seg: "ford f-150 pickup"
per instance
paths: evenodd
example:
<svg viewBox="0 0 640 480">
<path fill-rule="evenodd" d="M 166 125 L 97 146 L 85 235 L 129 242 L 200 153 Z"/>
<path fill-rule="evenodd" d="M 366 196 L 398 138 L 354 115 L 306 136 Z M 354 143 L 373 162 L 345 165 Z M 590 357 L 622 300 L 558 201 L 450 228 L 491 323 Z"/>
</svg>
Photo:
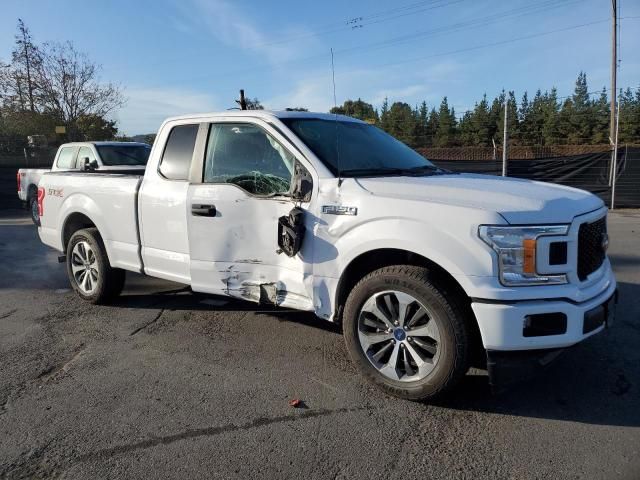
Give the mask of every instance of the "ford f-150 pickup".
<svg viewBox="0 0 640 480">
<path fill-rule="evenodd" d="M 545 364 L 561 350 L 602 331 L 613 320 L 617 286 L 607 255 L 607 209 L 598 197 L 575 188 L 511 178 L 453 173 L 441 169 L 375 126 L 345 116 L 299 112 L 238 111 L 170 118 L 160 126 L 144 175 L 73 172 L 45 172 L 39 185 L 40 239 L 62 253 L 71 285 L 80 297 L 93 303 L 107 302 L 122 291 L 127 270 L 186 284 L 191 290 L 313 312 L 325 320 L 341 323 L 350 357 L 364 376 L 391 394 L 410 399 L 428 399 L 449 390 L 479 357 L 485 359 L 491 383 L 498 386 L 531 365 Z"/>
<path fill-rule="evenodd" d="M 150 151 L 150 146 L 144 143 L 130 142 L 75 142 L 63 144 L 59 147 L 53 162 L 51 169 L 37 169 L 27 168 L 19 169 L 17 173 L 17 192 L 20 199 L 31 212 L 32 219 L 37 226 L 38 222 L 37 193 L 37 187 L 43 173 L 51 171 L 81 170 L 86 171 L 93 171 L 99 169 L 112 171 L 129 170 L 144 170 Z"/>
</svg>

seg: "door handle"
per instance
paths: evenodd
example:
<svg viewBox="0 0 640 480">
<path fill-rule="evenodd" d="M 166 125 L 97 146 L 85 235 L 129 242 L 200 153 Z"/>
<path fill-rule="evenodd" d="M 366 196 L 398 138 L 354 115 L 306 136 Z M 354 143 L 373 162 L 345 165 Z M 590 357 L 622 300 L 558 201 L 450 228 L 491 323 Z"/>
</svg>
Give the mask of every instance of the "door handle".
<svg viewBox="0 0 640 480">
<path fill-rule="evenodd" d="M 197 216 L 204 216 L 215 217 L 217 212 L 214 205 L 196 204 L 192 204 L 191 211 L 192 215 Z"/>
</svg>

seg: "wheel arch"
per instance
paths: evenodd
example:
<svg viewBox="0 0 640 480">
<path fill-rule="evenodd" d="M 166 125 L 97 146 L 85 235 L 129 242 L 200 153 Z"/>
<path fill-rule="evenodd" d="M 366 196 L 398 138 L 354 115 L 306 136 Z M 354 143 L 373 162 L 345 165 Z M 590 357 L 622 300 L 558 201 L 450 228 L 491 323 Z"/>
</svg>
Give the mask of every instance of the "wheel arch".
<svg viewBox="0 0 640 480">
<path fill-rule="evenodd" d="M 66 251 L 68 243 L 75 232 L 85 228 L 97 228 L 100 235 L 100 231 L 95 223 L 86 214 L 79 212 L 73 212 L 66 217 L 63 223 L 63 226 L 61 230 L 61 236 L 63 251 Z"/>
<path fill-rule="evenodd" d="M 27 202 L 29 202 L 32 197 L 37 198 L 38 185 L 34 183 L 30 183 L 27 188 Z"/>
<path fill-rule="evenodd" d="M 410 265 L 423 267 L 429 270 L 448 296 L 453 296 L 455 301 L 459 304 L 470 324 L 474 349 L 474 357 L 484 357 L 479 354 L 483 348 L 478 323 L 471 307 L 471 299 L 457 279 L 444 268 L 434 261 L 420 254 L 403 249 L 391 248 L 379 248 L 364 252 L 352 259 L 343 271 L 338 281 L 335 293 L 335 310 L 334 317 L 337 322 L 342 322 L 342 312 L 349 293 L 360 280 L 370 273 L 380 268 L 395 265 Z M 473 363 L 481 363 L 481 358 L 479 361 Z"/>
<path fill-rule="evenodd" d="M 446 283 L 447 288 L 461 298 L 469 299 L 465 291 L 458 281 L 448 271 L 432 260 L 420 254 L 403 249 L 393 248 L 380 248 L 364 252 L 352 259 L 343 271 L 338 282 L 335 296 L 336 300 L 335 304 L 337 309 L 343 306 L 350 291 L 362 278 L 373 271 L 387 266 L 398 265 L 409 265 L 425 267 L 435 273 L 438 279 Z"/>
</svg>

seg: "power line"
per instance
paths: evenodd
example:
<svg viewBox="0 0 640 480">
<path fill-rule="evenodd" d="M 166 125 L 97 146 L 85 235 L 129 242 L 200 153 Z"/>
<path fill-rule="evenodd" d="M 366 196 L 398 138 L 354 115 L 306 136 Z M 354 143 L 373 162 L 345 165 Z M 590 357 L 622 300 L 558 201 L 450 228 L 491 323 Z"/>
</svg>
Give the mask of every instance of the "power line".
<svg viewBox="0 0 640 480">
<path fill-rule="evenodd" d="M 248 48 L 258 48 L 283 44 L 307 38 L 321 36 L 346 30 L 351 30 L 385 22 L 409 15 L 413 15 L 427 11 L 460 3 L 467 0 L 430 0 L 411 4 L 411 8 L 415 8 L 427 4 L 432 6 L 412 11 L 404 11 L 403 13 L 394 15 L 399 9 L 409 10 L 409 6 L 399 7 L 374 14 L 352 17 L 346 21 L 340 22 L 340 26 L 330 28 L 295 36 L 288 37 L 278 40 L 252 45 Z"/>
<path fill-rule="evenodd" d="M 582 3 L 578 0 L 568 2 L 564 2 L 556 0 L 545 0 L 545 1 L 478 18 L 474 18 L 469 20 L 431 29 L 421 31 L 389 39 L 384 41 L 367 44 L 360 46 L 356 46 L 336 51 L 336 53 L 345 53 L 360 49 L 370 50 L 410 42 L 417 38 L 428 37 L 444 33 L 465 30 L 468 28 L 476 28 L 486 26 L 512 17 L 516 18 L 525 15 L 531 15 L 539 12 L 543 12 L 547 13 L 550 9 L 568 6 L 577 3 Z"/>
<path fill-rule="evenodd" d="M 376 67 L 381 67 L 392 66 L 423 61 L 428 59 L 472 51 L 508 44 L 516 42 L 549 35 L 556 33 L 572 30 L 603 23 L 609 21 L 609 19 L 605 19 L 571 26 L 553 30 L 538 33 L 486 44 L 434 54 L 426 56 L 418 57 L 384 64 L 374 65 Z"/>
</svg>

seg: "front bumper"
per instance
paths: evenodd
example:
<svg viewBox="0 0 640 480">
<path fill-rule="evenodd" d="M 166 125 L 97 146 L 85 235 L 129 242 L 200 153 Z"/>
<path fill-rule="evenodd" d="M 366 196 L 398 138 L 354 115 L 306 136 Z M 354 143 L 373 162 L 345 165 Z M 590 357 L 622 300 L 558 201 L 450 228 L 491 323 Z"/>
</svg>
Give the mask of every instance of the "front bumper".
<svg viewBox="0 0 640 480">
<path fill-rule="evenodd" d="M 615 279 L 611 274 L 607 287 L 602 292 L 586 301 L 576 302 L 561 299 L 545 300 L 509 301 L 510 302 L 474 300 L 471 304 L 478 323 L 484 346 L 486 350 L 508 351 L 564 348 L 575 344 L 601 331 L 605 328 L 603 324 L 593 329 L 585 328 L 585 314 L 606 303 L 616 292 L 617 287 Z M 535 336 L 525 336 L 525 327 L 528 320 L 532 315 L 557 314 L 566 315 L 566 328 L 563 333 L 558 334 Z"/>
</svg>

